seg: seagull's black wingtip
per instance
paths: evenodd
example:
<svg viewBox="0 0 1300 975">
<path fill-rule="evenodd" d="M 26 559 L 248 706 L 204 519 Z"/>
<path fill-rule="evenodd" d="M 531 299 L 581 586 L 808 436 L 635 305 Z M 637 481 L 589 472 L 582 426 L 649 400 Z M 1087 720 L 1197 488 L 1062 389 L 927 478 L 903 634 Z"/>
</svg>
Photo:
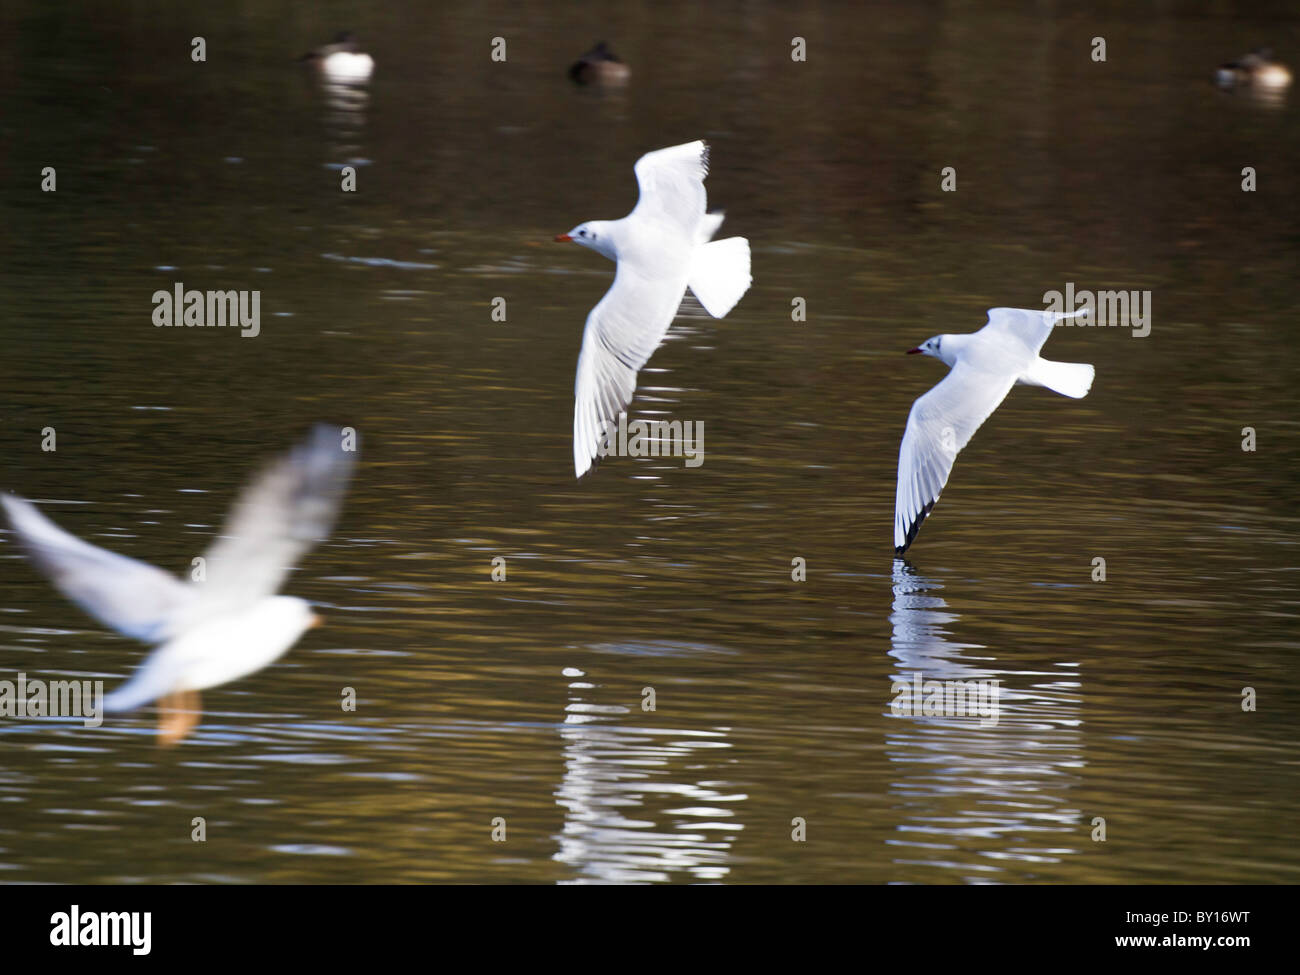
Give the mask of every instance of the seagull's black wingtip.
<svg viewBox="0 0 1300 975">
<path fill-rule="evenodd" d="M 909 526 L 904 543 L 901 547 L 895 545 L 895 555 L 901 555 L 907 551 L 917 536 L 921 525 L 933 509 L 938 499 L 937 498 L 925 505 L 913 523 Z"/>
</svg>

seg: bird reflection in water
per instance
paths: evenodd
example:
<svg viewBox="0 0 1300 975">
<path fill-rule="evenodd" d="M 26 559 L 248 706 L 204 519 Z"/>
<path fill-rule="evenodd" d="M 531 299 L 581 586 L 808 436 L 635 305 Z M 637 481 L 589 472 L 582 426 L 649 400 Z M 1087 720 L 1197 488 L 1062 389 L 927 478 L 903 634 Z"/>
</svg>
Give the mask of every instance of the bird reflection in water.
<svg viewBox="0 0 1300 975">
<path fill-rule="evenodd" d="M 323 96 L 325 108 L 324 120 L 328 142 L 329 167 L 341 169 L 346 166 L 355 168 L 368 162 L 363 153 L 364 132 L 370 97 L 367 87 L 374 70 L 374 60 L 360 46 L 351 32 L 342 32 L 330 44 L 319 47 L 298 59 L 310 68 Z"/>
<path fill-rule="evenodd" d="M 744 827 L 735 820 L 735 804 L 748 797 L 729 790 L 724 780 L 729 728 L 690 730 L 658 726 L 654 713 L 620 704 L 598 702 L 600 688 L 574 668 L 565 668 L 570 681 L 564 724 L 559 729 L 563 744 L 565 773 L 556 794 L 558 804 L 567 811 L 554 859 L 574 867 L 569 883 L 702 882 L 724 880 L 730 871 L 728 863 L 734 836 Z"/>
<path fill-rule="evenodd" d="M 1051 867 L 1090 841 L 1084 813 L 1068 801 L 1083 768 L 1079 683 L 1072 663 L 1062 662 L 1050 671 L 1005 669 L 985 647 L 949 640 L 949 627 L 960 620 L 938 593 L 943 587 L 938 580 L 920 575 L 906 559 L 894 559 L 891 651 L 900 669 L 890 680 L 911 683 L 919 672 L 925 681 L 1000 681 L 997 724 L 992 726 L 975 716 L 899 716 L 886 704 L 886 712 L 895 719 L 887 733 L 887 753 L 896 771 L 890 790 L 899 824 L 887 843 L 897 847 L 895 863 L 936 867 L 943 871 L 934 878 L 1016 882 L 1056 875 Z"/>
</svg>

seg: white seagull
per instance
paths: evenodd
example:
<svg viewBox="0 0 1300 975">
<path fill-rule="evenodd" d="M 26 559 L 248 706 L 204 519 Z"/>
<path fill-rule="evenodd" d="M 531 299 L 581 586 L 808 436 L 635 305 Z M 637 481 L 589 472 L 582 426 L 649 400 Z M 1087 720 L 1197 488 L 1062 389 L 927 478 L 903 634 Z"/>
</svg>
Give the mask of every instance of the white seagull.
<svg viewBox="0 0 1300 975">
<path fill-rule="evenodd" d="M 577 478 L 588 471 L 610 426 L 633 398 L 637 374 L 661 342 L 675 316 L 687 286 L 713 318 L 723 318 L 751 286 L 749 242 L 740 236 L 710 242 L 723 220 L 722 212 L 707 213 L 704 179 L 708 172 L 709 148 L 702 140 L 646 153 L 633 166 L 639 188 L 639 202 L 629 215 L 616 221 L 590 221 L 554 238 L 558 241 L 574 241 L 617 262 L 615 282 L 588 315 L 576 374 L 573 452 Z"/>
<path fill-rule="evenodd" d="M 931 355 L 951 367 L 948 376 L 914 402 L 899 452 L 894 535 L 895 552 L 902 555 L 914 540 L 923 520 L 932 510 L 948 480 L 957 454 L 1017 383 L 1044 386 L 1067 397 L 1082 398 L 1088 393 L 1094 378 L 1094 368 L 1091 364 L 1065 363 L 1042 359 L 1038 353 L 1057 321 L 1075 314 L 1008 308 L 990 308 L 988 323 L 976 333 L 935 336 L 907 353 Z"/>
<path fill-rule="evenodd" d="M 132 677 L 104 698 L 105 712 L 128 711 L 160 698 L 159 737 L 165 745 L 179 741 L 199 722 L 199 690 L 232 681 L 263 668 L 284 654 L 308 628 L 321 622 L 305 599 L 275 595 L 292 565 L 331 528 L 351 473 L 353 453 L 344 449 L 341 429 L 319 425 L 308 440 L 266 468 L 238 498 L 224 531 L 205 553 L 202 581 L 186 582 L 156 567 L 89 544 L 58 527 L 26 500 L 12 495 L 0 496 L 10 523 L 26 551 L 63 594 L 96 619 L 126 635 L 158 646 Z"/>
</svg>

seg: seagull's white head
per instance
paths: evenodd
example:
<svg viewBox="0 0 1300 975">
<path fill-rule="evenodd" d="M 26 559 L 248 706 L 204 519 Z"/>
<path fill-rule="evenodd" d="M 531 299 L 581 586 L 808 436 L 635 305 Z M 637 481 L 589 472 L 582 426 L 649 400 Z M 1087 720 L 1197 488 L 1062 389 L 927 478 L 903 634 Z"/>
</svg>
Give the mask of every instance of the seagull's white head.
<svg viewBox="0 0 1300 975">
<path fill-rule="evenodd" d="M 554 239 L 558 242 L 574 242 L 594 250 L 617 262 L 617 254 L 614 247 L 611 231 L 612 221 L 589 221 L 579 225 L 566 234 L 557 235 Z"/>
<path fill-rule="evenodd" d="M 932 337 L 917 347 L 907 350 L 907 354 L 923 354 L 932 356 L 950 366 L 955 365 L 958 342 L 952 340 L 956 336 L 940 335 Z"/>
</svg>

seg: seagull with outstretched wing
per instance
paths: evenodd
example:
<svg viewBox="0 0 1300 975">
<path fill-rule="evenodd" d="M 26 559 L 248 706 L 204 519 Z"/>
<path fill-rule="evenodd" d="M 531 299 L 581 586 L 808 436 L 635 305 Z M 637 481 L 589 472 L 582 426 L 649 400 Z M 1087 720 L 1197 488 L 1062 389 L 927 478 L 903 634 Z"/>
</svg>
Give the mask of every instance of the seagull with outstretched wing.
<svg viewBox="0 0 1300 975">
<path fill-rule="evenodd" d="M 165 744 L 181 740 L 199 721 L 199 691 L 249 675 L 280 658 L 318 618 L 306 600 L 276 594 L 292 566 L 331 529 L 352 472 L 354 452 L 345 448 L 343 430 L 319 425 L 308 439 L 267 467 L 238 498 L 222 534 L 205 553 L 203 581 L 184 582 L 158 568 L 90 544 L 59 528 L 30 502 L 14 495 L 0 496 L 11 527 L 31 559 L 67 598 L 108 627 L 157 647 L 130 679 L 104 698 L 107 712 L 129 711 L 161 698 L 159 736 Z"/>
<path fill-rule="evenodd" d="M 948 376 L 913 403 L 899 452 L 894 531 L 895 552 L 905 553 L 945 487 L 957 455 L 1017 383 L 1044 386 L 1068 397 L 1081 398 L 1089 392 L 1094 376 L 1093 365 L 1056 362 L 1040 358 L 1039 352 L 1056 323 L 1075 314 L 1008 308 L 992 308 L 986 325 L 976 333 L 935 336 L 907 352 L 933 356 L 951 367 Z"/>
<path fill-rule="evenodd" d="M 634 397 L 637 374 L 666 335 L 688 286 L 709 314 L 720 319 L 733 308 L 751 284 L 749 243 L 742 236 L 711 241 L 723 220 L 721 212 L 707 213 L 703 181 L 708 172 L 709 147 L 698 141 L 647 153 L 633 166 L 641 195 L 631 214 L 615 221 L 588 221 L 555 238 L 587 246 L 618 263 L 614 283 L 588 315 L 576 374 L 573 452 L 576 477 L 588 472 L 611 426 Z"/>
</svg>

